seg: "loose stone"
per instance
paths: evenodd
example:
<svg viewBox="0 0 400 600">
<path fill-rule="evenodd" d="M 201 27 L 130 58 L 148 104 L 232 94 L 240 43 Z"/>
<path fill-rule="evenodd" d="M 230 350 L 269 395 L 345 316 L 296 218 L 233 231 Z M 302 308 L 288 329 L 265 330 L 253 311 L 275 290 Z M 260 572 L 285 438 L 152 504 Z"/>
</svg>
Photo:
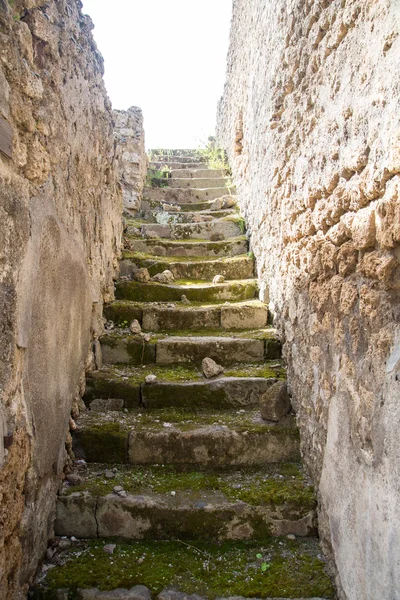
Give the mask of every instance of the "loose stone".
<svg viewBox="0 0 400 600">
<path fill-rule="evenodd" d="M 157 380 L 157 376 L 153 374 L 152 374 L 145 376 L 145 383 L 150 384 L 155 383 Z"/>
<path fill-rule="evenodd" d="M 164 284 L 168 284 L 173 282 L 175 278 L 174 277 L 174 276 L 170 270 L 166 270 L 161 273 L 158 273 L 152 277 L 153 281 Z"/>
<path fill-rule="evenodd" d="M 211 378 L 216 376 L 224 372 L 224 368 L 220 365 L 219 365 L 212 359 L 208 357 L 207 357 L 203 359 L 202 364 L 202 369 L 204 374 L 206 378 Z"/>
<path fill-rule="evenodd" d="M 132 278 L 137 281 L 143 283 L 149 282 L 151 279 L 151 277 L 147 268 L 137 268 L 139 269 L 134 269 L 132 272 Z"/>
<path fill-rule="evenodd" d="M 103 551 L 107 553 L 108 554 L 112 555 L 114 552 L 116 548 L 116 544 L 108 544 L 103 547 Z"/>
<path fill-rule="evenodd" d="M 187 305 L 191 304 L 191 301 L 186 297 L 187 296 L 183 294 L 181 297 L 181 301 L 182 303 Z"/>
<path fill-rule="evenodd" d="M 107 479 L 111 479 L 115 477 L 115 475 L 112 471 L 108 470 L 107 469 L 104 473 L 104 475 Z"/>
<path fill-rule="evenodd" d="M 163 204 L 162 209 L 163 207 L 163 211 L 170 212 L 179 212 L 181 211 L 181 207 L 179 205 Z"/>
<path fill-rule="evenodd" d="M 290 399 L 287 390 L 287 386 L 285 382 L 279 381 L 273 385 L 262 395 L 260 403 L 260 410 L 262 419 L 277 422 L 289 413 L 291 407 Z"/>
<path fill-rule="evenodd" d="M 66 479 L 71 486 L 79 486 L 83 482 L 83 478 L 77 474 L 73 473 L 72 473 L 68 475 L 67 475 Z"/>
<path fill-rule="evenodd" d="M 141 332 L 141 327 L 139 321 L 136 319 L 135 319 L 131 322 L 130 326 L 130 330 L 132 334 L 140 334 Z"/>
<path fill-rule="evenodd" d="M 225 277 L 222 275 L 216 275 L 213 279 L 213 284 L 220 284 L 224 282 L 225 281 Z"/>
</svg>

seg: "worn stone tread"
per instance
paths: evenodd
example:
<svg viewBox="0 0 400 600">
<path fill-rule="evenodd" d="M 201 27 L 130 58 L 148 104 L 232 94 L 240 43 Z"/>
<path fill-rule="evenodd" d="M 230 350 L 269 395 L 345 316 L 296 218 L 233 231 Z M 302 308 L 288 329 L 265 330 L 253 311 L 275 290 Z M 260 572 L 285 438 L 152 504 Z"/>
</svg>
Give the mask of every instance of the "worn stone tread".
<svg viewBox="0 0 400 600">
<path fill-rule="evenodd" d="M 218 187 L 199 189 L 188 188 L 148 187 L 144 188 L 143 193 L 143 198 L 151 200 L 162 200 L 168 203 L 192 203 L 203 202 L 219 198 L 230 193 L 234 193 L 234 188 L 229 188 L 225 187 Z"/>
<path fill-rule="evenodd" d="M 205 200 L 203 201 L 186 203 L 184 202 L 180 202 L 178 203 L 181 210 L 180 213 L 189 212 L 193 214 L 203 214 L 207 212 L 213 212 L 212 207 L 214 200 Z M 156 200 L 144 199 L 142 203 L 141 212 L 143 214 L 147 214 L 153 210 L 157 210 L 161 211 L 165 200 L 161 199 Z M 228 215 L 230 210 L 238 213 L 238 207 L 236 206 L 231 209 L 220 209 L 227 213 Z M 174 202 L 170 204 L 178 204 Z"/>
<path fill-rule="evenodd" d="M 227 169 L 210 169 L 204 168 L 204 164 L 202 168 L 193 168 L 193 166 L 189 168 L 183 169 L 171 169 L 171 179 L 190 178 L 196 179 L 201 178 L 214 178 L 225 177 L 229 174 Z"/>
<path fill-rule="evenodd" d="M 232 257 L 216 259 L 211 257 L 194 257 L 191 259 L 183 257 L 158 257 L 145 255 L 138 253 L 124 251 L 123 258 L 120 263 L 120 277 L 131 277 L 135 267 L 144 267 L 148 269 L 151 276 L 169 269 L 176 279 L 184 278 L 189 279 L 211 281 L 217 275 L 222 275 L 227 280 L 247 279 L 254 278 L 254 259 L 246 254 Z"/>
<path fill-rule="evenodd" d="M 230 365 L 240 362 L 257 362 L 267 359 L 281 359 L 281 345 L 273 328 L 250 330 L 238 330 L 233 333 L 228 331 L 220 330 L 183 331 L 156 332 L 151 335 L 150 340 L 146 341 L 141 335 L 134 335 L 125 330 L 114 330 L 100 338 L 104 364 L 118 363 L 123 364 L 148 364 L 156 362 L 161 365 L 172 364 L 191 363 L 198 364 L 207 356 L 224 365 Z"/>
<path fill-rule="evenodd" d="M 241 301 L 255 298 L 258 287 L 258 281 L 255 279 L 246 279 L 242 280 L 231 280 L 218 284 L 214 284 L 210 282 L 193 283 L 189 280 L 183 284 L 178 280 L 172 284 L 163 284 L 155 282 L 151 282 L 143 283 L 135 281 L 123 280 L 117 282 L 115 294 L 117 300 L 130 300 L 142 302 L 148 301 L 152 302 L 163 301 L 181 301 L 182 295 L 185 295 L 189 301 L 202 302 L 212 302 L 216 300 L 227 300 Z"/>
<path fill-rule="evenodd" d="M 208 411 L 186 411 L 169 408 L 154 410 L 136 409 L 127 414 L 107 413 L 83 413 L 77 422 L 77 428 L 73 434 L 73 447 L 76 456 L 91 462 L 110 462 L 149 465 L 162 464 L 179 465 L 196 465 L 200 467 L 256 466 L 285 461 L 298 461 L 300 457 L 298 430 L 293 416 L 289 415 L 276 424 L 267 423 L 261 419 L 258 410 L 249 410 L 244 412 L 207 410 Z"/>
<path fill-rule="evenodd" d="M 290 539 L 273 537 L 254 541 L 233 541 L 218 543 L 198 540 L 176 541 L 124 541 L 116 539 L 97 539 L 73 542 L 69 549 L 59 551 L 54 560 L 56 566 L 39 573 L 34 600 L 56 597 L 40 595 L 46 591 L 55 593 L 57 589 L 74 592 L 78 588 L 98 588 L 109 590 L 120 588 L 128 589 L 138 584 L 148 586 L 153 598 L 160 600 L 222 600 L 241 600 L 253 598 L 282 600 L 286 598 L 308 600 L 333 599 L 334 589 L 326 569 L 317 540 L 312 538 Z M 113 543 L 113 555 L 109 555 L 103 548 Z M 264 562 L 268 565 L 266 574 L 260 569 Z"/>
<path fill-rule="evenodd" d="M 131 242 L 132 251 L 145 253 L 160 256 L 198 257 L 204 256 L 209 257 L 220 257 L 241 255 L 248 252 L 248 241 L 246 236 L 240 236 L 236 238 L 231 238 L 227 240 L 216 241 L 204 240 L 192 240 L 141 239 L 131 238 L 127 235 L 127 239 Z"/>
<path fill-rule="evenodd" d="M 183 188 L 188 187 L 192 189 L 221 188 L 225 188 L 229 194 L 228 185 L 231 179 L 223 176 L 219 177 L 214 176 L 211 174 L 207 176 L 200 177 L 182 177 L 176 178 L 172 172 L 170 178 L 166 182 L 168 187 L 175 188 Z M 233 185 L 230 187 L 234 187 Z"/>
<path fill-rule="evenodd" d="M 267 306 L 258 300 L 254 299 L 240 302 L 229 302 L 221 301 L 210 303 L 192 303 L 188 305 L 181 302 L 140 302 L 125 300 L 116 300 L 104 306 L 104 315 L 108 321 L 112 321 L 117 327 L 127 328 L 134 318 L 138 320 L 144 331 L 175 330 L 200 330 L 201 328 L 212 329 L 234 330 L 261 328 L 267 327 L 268 313 Z"/>
<path fill-rule="evenodd" d="M 212 240 L 211 238 L 217 234 L 223 235 L 223 239 L 235 238 L 243 234 L 240 223 L 234 220 L 220 219 L 215 219 L 210 221 L 195 223 L 171 223 L 167 224 L 151 223 L 142 225 L 141 230 L 144 237 L 148 239 L 154 238 L 183 240 L 197 238 Z"/>
<path fill-rule="evenodd" d="M 191 471 L 180 472 L 170 467 L 126 467 L 121 465 L 112 471 L 113 478 L 106 478 L 105 473 L 110 474 L 109 465 L 95 464 L 81 474 L 83 481 L 79 486 L 70 487 L 66 482 L 57 503 L 56 535 L 83 537 L 118 537 L 132 539 L 178 539 L 232 540 L 261 539 L 271 535 L 278 536 L 293 534 L 300 536 L 316 535 L 316 503 L 312 487 L 295 465 L 277 465 L 270 469 L 246 471 L 242 469 L 219 473 Z M 280 470 L 296 475 L 281 475 Z"/>
</svg>

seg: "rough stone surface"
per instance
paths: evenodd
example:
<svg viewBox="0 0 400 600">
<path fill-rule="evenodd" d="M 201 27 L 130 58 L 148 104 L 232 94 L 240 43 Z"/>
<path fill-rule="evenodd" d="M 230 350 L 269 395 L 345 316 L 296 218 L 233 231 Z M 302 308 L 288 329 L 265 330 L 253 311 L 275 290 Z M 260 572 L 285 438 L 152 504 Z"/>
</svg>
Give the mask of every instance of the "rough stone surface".
<svg viewBox="0 0 400 600">
<path fill-rule="evenodd" d="M 130 589 L 119 588 L 115 590 L 105 591 L 101 591 L 96 588 L 78 590 L 78 599 L 81 600 L 151 600 L 151 592 L 146 586 L 138 585 Z"/>
<path fill-rule="evenodd" d="M 223 373 L 224 369 L 221 365 L 219 365 L 212 359 L 208 357 L 207 357 L 202 360 L 202 371 L 206 378 L 211 378 Z"/>
<path fill-rule="evenodd" d="M 132 334 L 140 334 L 142 330 L 139 321 L 136 319 L 135 319 L 131 322 L 130 326 L 130 330 Z"/>
<path fill-rule="evenodd" d="M 152 280 L 157 282 L 159 283 L 168 284 L 173 282 L 175 278 L 174 277 L 174 276 L 170 270 L 166 270 L 161 273 L 157 273 L 157 274 L 153 276 Z"/>
<path fill-rule="evenodd" d="M 398 124 L 400 93 L 398 66 L 400 58 L 399 2 L 280 0 L 274 2 L 235 0 L 225 93 L 219 105 L 218 142 L 227 149 L 260 278 L 269 288 L 270 306 L 282 336 L 288 367 L 288 379 L 302 435 L 303 453 L 319 493 L 320 507 L 319 523 L 322 542 L 336 568 L 338 593 L 342 600 L 372 600 L 398 597 L 400 586 L 400 520 L 400 446 L 398 433 L 400 369 L 399 256 L 400 234 L 400 150 Z"/>
<path fill-rule="evenodd" d="M 111 107 L 103 85 L 103 62 L 91 35 L 91 19 L 81 14 L 79 3 L 60 1 L 17 0 L 13 2 L 0 1 L 0 111 L 13 130 L 13 159 L 0 155 L 0 300 L 1 312 L 0 343 L 0 404 L 4 412 L 1 417 L 15 437 L 0 471 L 0 597 L 7 600 L 25 597 L 27 583 L 45 549 L 52 527 L 56 496 L 65 460 L 65 440 L 72 406 L 76 407 L 83 388 L 84 369 L 91 359 L 90 341 L 102 330 L 101 313 L 103 301 L 111 301 L 121 235 L 121 197 L 117 187 Z"/>
<path fill-rule="evenodd" d="M 114 126 L 114 134 L 116 142 L 116 151 L 118 170 L 118 179 L 121 184 L 124 210 L 127 215 L 133 214 L 140 209 L 142 195 L 147 169 L 147 157 L 145 151 L 145 145 L 143 123 L 143 116 L 140 108 L 133 106 L 126 111 L 118 110 L 113 110 Z"/>
<path fill-rule="evenodd" d="M 261 396 L 260 403 L 260 407 L 261 417 L 265 420 L 274 421 L 278 421 L 288 414 L 291 408 L 291 405 L 286 382 L 281 382 L 276 383 L 272 386 Z"/>
</svg>

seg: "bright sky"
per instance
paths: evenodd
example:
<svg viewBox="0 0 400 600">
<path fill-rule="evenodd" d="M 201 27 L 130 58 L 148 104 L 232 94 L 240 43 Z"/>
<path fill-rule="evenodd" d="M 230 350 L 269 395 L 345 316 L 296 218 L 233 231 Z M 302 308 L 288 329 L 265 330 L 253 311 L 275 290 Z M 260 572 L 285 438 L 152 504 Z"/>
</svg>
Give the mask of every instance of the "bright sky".
<svg viewBox="0 0 400 600">
<path fill-rule="evenodd" d="M 232 0 L 113 0 L 83 0 L 84 12 L 90 15 L 95 25 L 94 37 L 105 60 L 105 83 L 114 108 L 125 109 L 133 105 L 141 107 L 144 115 L 147 148 L 196 148 L 214 134 L 217 103 L 223 91 L 231 12 Z"/>
</svg>

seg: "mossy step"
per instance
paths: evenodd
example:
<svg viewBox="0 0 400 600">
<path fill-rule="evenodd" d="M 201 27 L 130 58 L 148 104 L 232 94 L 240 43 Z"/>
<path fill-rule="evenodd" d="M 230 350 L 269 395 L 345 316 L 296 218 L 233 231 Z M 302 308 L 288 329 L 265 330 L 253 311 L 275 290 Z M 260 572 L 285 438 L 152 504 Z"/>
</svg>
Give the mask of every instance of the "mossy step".
<svg viewBox="0 0 400 600">
<path fill-rule="evenodd" d="M 77 422 L 77 428 L 73 433 L 73 447 L 76 457 L 84 459 L 88 462 L 125 463 L 140 465 L 168 464 L 173 465 L 195 465 L 199 468 L 219 468 L 231 466 L 260 466 L 271 463 L 300 460 L 299 436 L 294 417 L 290 414 L 275 425 L 262 421 L 258 410 L 242 412 L 209 410 L 205 411 L 186 411 L 169 408 L 154 410 L 137 409 L 126 414 L 112 413 L 83 413 Z"/>
<path fill-rule="evenodd" d="M 149 164 L 149 171 L 154 170 L 158 171 L 163 169 L 172 170 L 174 169 L 179 170 L 202 169 L 205 167 L 205 163 L 198 160 L 197 162 L 190 161 L 186 162 L 182 162 L 177 160 L 163 161 L 154 161 L 152 160 Z"/>
<path fill-rule="evenodd" d="M 129 238 L 132 251 L 136 252 L 140 252 L 161 257 L 166 256 L 171 257 L 175 256 L 180 257 L 224 257 L 241 255 L 248 253 L 248 241 L 245 235 L 232 239 L 219 241 L 199 240 L 191 240 L 143 239 Z"/>
<path fill-rule="evenodd" d="M 162 224 L 171 223 L 189 223 L 210 221 L 214 219 L 220 219 L 229 216 L 233 217 L 238 215 L 238 209 L 236 208 L 229 209 L 197 211 L 197 212 L 192 211 L 182 212 L 166 211 L 162 210 L 162 204 L 159 210 L 151 210 L 146 213 L 142 213 L 146 221 L 150 222 L 154 222 Z"/>
<path fill-rule="evenodd" d="M 262 363 L 258 368 L 247 368 L 241 371 L 239 366 L 239 375 L 235 376 L 235 368 L 226 372 L 229 374 L 207 380 L 198 369 L 174 365 L 170 367 L 155 365 L 143 367 L 106 366 L 87 375 L 86 388 L 84 399 L 87 406 L 96 410 L 105 411 L 111 409 L 129 409 L 143 405 L 148 408 L 179 407 L 188 408 L 211 407 L 215 409 L 252 407 L 258 406 L 261 396 L 273 383 L 285 377 L 285 370 L 274 363 Z M 153 375 L 158 379 L 152 383 L 145 383 L 147 375 Z M 250 372 L 247 376 L 244 371 Z"/>
<path fill-rule="evenodd" d="M 120 467 L 113 470 L 113 479 L 107 479 L 104 473 L 110 469 L 108 465 L 94 464 L 82 474 L 84 481 L 77 487 L 70 487 L 66 483 L 58 498 L 55 531 L 56 535 L 88 538 L 95 537 L 115 537 L 138 540 L 149 539 L 191 539 L 215 541 L 256 539 L 261 540 L 270 535 L 277 536 L 292 534 L 303 536 L 316 535 L 316 503 L 313 490 L 304 476 L 295 465 L 277 465 L 269 469 L 247 472 L 243 469 L 220 473 L 190 471 L 182 472 L 170 467 Z M 280 470 L 297 474 L 289 476 L 281 475 Z M 115 486 L 123 489 L 122 494 L 114 491 Z"/>
<path fill-rule="evenodd" d="M 38 574 L 38 582 L 33 593 L 33 600 L 55 600 L 61 597 L 56 595 L 58 590 L 65 590 L 72 600 L 78 599 L 77 588 L 99 588 L 104 591 L 122 588 L 129 589 L 136 585 L 146 585 L 150 590 L 153 598 L 164 599 L 169 596 L 160 593 L 165 589 L 172 587 L 186 594 L 196 594 L 209 600 L 220 598 L 291 598 L 321 600 L 334 598 L 335 592 L 317 540 L 313 538 L 297 538 L 293 540 L 272 537 L 258 542 L 231 542 L 214 543 L 198 541 L 179 541 L 131 542 L 111 539 L 75 541 L 69 549 L 59 551 L 54 560 L 55 566 Z M 111 556 L 103 548 L 110 543 L 117 545 Z"/>
<path fill-rule="evenodd" d="M 203 177 L 183 177 L 175 178 L 171 172 L 171 177 L 166 180 L 165 181 L 168 186 L 172 188 L 189 188 L 193 189 L 220 188 L 224 188 L 228 191 L 225 193 L 229 193 L 228 184 L 231 184 L 231 187 L 234 187 L 230 178 L 223 176 L 216 177 L 209 173 Z"/>
<path fill-rule="evenodd" d="M 179 388 L 180 384 L 195 383 L 205 383 L 211 390 L 219 379 L 206 380 L 200 369 L 181 365 L 163 366 L 154 364 L 137 367 L 122 365 L 105 366 L 88 374 L 86 378 L 86 387 L 84 399 L 88 407 L 96 399 L 96 410 L 107 410 L 110 404 L 107 400 L 121 399 L 121 408 L 130 409 L 134 407 L 139 407 L 143 401 L 142 394 L 147 375 L 156 375 L 157 383 L 152 385 L 157 386 L 169 383 Z M 233 365 L 224 371 L 225 378 L 243 378 L 246 382 L 255 378 L 262 380 L 273 381 L 286 378 L 286 372 L 282 363 L 275 361 L 264 361 L 258 364 L 245 364 Z M 178 393 L 174 400 L 174 406 L 190 406 L 199 407 L 198 398 L 184 397 L 182 393 Z M 243 403 L 243 395 L 233 400 L 237 406 Z M 184 387 L 183 392 L 188 388 Z M 256 381 L 254 387 L 257 388 Z"/>
<path fill-rule="evenodd" d="M 181 210 L 180 212 L 182 213 L 186 212 L 199 213 L 203 214 L 207 212 L 211 211 L 214 200 L 208 200 L 206 201 L 185 203 L 183 202 L 168 202 L 168 204 L 178 204 Z M 153 210 L 157 210 L 161 211 L 165 201 L 164 199 L 158 200 L 143 199 L 141 206 L 141 213 L 146 214 Z M 235 210 L 237 213 L 237 207 L 232 209 L 225 209 L 224 213 L 230 210 Z"/>
<path fill-rule="evenodd" d="M 202 302 L 210 302 L 223 300 L 241 301 L 254 298 L 257 292 L 258 282 L 254 279 L 246 279 L 244 280 L 233 280 L 218 284 L 214 284 L 205 282 L 199 283 L 191 283 L 190 280 L 184 284 L 179 285 L 180 280 L 172 284 L 162 284 L 155 282 L 142 283 L 137 281 L 121 280 L 116 283 L 116 289 L 115 294 L 117 299 L 122 300 L 129 300 L 141 302 L 157 302 L 180 301 L 184 294 L 189 301 Z"/>
<path fill-rule="evenodd" d="M 246 254 L 232 257 L 213 259 L 203 257 L 196 259 L 189 260 L 184 258 L 181 259 L 154 257 L 138 253 L 124 252 L 122 261 L 120 263 L 120 277 L 131 276 L 135 267 L 143 267 L 147 268 L 152 276 L 165 270 L 169 269 L 177 280 L 181 278 L 199 280 L 212 281 L 216 275 L 220 275 L 224 276 L 226 280 L 249 279 L 254 278 L 254 259 Z"/>
<path fill-rule="evenodd" d="M 137 319 L 141 325 L 144 331 L 177 330 L 189 330 L 212 329 L 235 330 L 259 328 L 265 328 L 268 320 L 268 310 L 266 305 L 257 300 L 248 300 L 243 302 L 203 305 L 187 305 L 180 303 L 139 303 L 128 301 L 116 301 L 104 306 L 104 316 L 118 327 L 128 327 L 132 320 Z"/>
<path fill-rule="evenodd" d="M 207 188 L 203 189 L 181 188 L 157 187 L 144 187 L 143 194 L 144 199 L 153 200 L 161 200 L 167 203 L 190 203 L 205 202 L 209 200 L 213 200 L 221 197 L 231 192 L 227 187 L 223 186 L 224 187 Z"/>
<path fill-rule="evenodd" d="M 182 169 L 172 169 L 170 174 L 172 179 L 182 179 L 191 178 L 195 179 L 204 178 L 220 178 L 224 177 L 229 176 L 228 169 L 208 169 L 204 167 L 198 168 L 194 168 L 193 167 Z"/>
<path fill-rule="evenodd" d="M 148 364 L 156 362 L 161 365 L 172 364 L 199 364 L 207 356 L 224 365 L 230 365 L 240 362 L 257 362 L 267 359 L 279 359 L 281 355 L 281 344 L 273 328 L 264 329 L 225 331 L 221 330 L 179 331 L 158 332 L 152 335 L 149 341 L 145 341 L 141 335 L 134 335 L 125 330 L 113 331 L 108 333 L 100 338 L 104 364 Z"/>
<path fill-rule="evenodd" d="M 196 223 L 183 223 L 169 224 L 151 223 L 142 225 L 141 232 L 145 237 L 150 239 L 154 238 L 183 240 L 196 238 L 197 239 L 212 240 L 214 236 L 220 235 L 223 239 L 236 238 L 244 233 L 244 227 L 241 220 L 232 221 L 234 220 L 214 219 L 216 220 Z"/>
</svg>

